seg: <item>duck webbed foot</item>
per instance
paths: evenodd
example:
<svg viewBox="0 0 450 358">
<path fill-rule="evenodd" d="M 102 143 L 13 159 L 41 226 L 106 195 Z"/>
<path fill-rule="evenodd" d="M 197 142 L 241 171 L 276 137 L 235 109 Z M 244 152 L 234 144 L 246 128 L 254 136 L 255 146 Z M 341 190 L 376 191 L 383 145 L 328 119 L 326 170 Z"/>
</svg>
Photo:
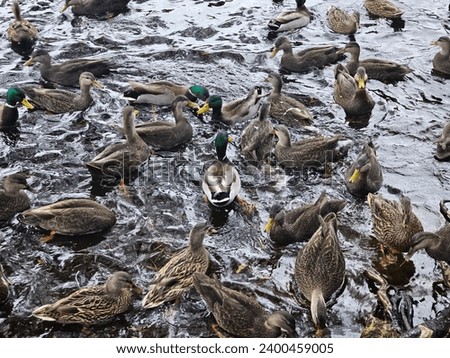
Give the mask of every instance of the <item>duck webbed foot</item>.
<svg viewBox="0 0 450 358">
<path fill-rule="evenodd" d="M 44 235 L 40 240 L 40 242 L 45 243 L 46 243 L 53 240 L 56 235 L 56 231 L 55 230 L 51 230 L 48 234 Z"/>
<path fill-rule="evenodd" d="M 241 197 L 239 196 L 237 196 L 235 200 L 237 204 L 241 207 L 243 212 L 247 215 L 251 215 L 255 213 L 256 211 L 256 207 L 254 204 L 247 201 Z"/>
</svg>

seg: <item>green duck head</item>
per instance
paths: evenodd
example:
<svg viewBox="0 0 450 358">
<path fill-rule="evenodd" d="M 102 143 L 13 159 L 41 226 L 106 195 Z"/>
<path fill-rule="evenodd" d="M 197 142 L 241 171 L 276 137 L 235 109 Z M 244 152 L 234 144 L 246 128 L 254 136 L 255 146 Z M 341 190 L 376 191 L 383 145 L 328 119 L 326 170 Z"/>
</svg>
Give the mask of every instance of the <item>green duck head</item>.
<svg viewBox="0 0 450 358">
<path fill-rule="evenodd" d="M 32 104 L 25 98 L 25 93 L 19 88 L 15 87 L 11 87 L 7 92 L 6 97 L 6 103 L 10 106 L 15 107 L 19 102 L 23 105 L 28 109 L 32 109 L 34 108 Z"/>
<path fill-rule="evenodd" d="M 198 115 L 206 113 L 209 109 L 215 109 L 220 111 L 222 107 L 222 99 L 221 97 L 216 95 L 211 95 L 213 96 L 210 96 L 203 106 L 197 112 Z"/>
<path fill-rule="evenodd" d="M 229 137 L 227 132 L 225 131 L 219 131 L 216 136 L 215 141 L 215 146 L 217 154 L 218 159 L 221 161 L 225 159 L 226 159 L 226 153 L 228 142 L 232 141 L 231 137 Z"/>
</svg>

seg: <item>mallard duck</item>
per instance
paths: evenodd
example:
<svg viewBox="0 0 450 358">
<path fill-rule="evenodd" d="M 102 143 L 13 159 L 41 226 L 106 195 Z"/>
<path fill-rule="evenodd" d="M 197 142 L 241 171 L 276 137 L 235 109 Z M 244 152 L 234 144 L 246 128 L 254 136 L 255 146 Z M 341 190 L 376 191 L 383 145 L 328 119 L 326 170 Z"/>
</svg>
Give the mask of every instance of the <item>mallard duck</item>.
<svg viewBox="0 0 450 358">
<path fill-rule="evenodd" d="M 311 238 L 299 252 L 296 259 L 294 273 L 295 281 L 301 293 L 310 303 L 311 317 L 317 329 L 320 330 L 326 327 L 327 312 L 326 303 L 337 290 L 343 285 L 345 278 L 345 260 L 337 236 L 337 219 L 335 213 L 330 213 L 323 218 L 319 216 L 320 226 Z"/>
<path fill-rule="evenodd" d="M 176 96 L 185 95 L 189 101 L 189 107 L 198 109 L 197 98 L 205 102 L 209 96 L 209 91 L 205 87 L 197 85 L 189 86 L 178 84 L 168 81 L 156 81 L 146 84 L 133 81 L 128 81 L 132 89 L 124 92 L 124 97 L 134 104 L 142 104 L 140 103 L 152 104 L 160 106 L 171 106 Z"/>
<path fill-rule="evenodd" d="M 68 7 L 72 7 L 73 14 L 80 16 L 105 17 L 111 17 L 125 11 L 130 0 L 109 0 L 106 2 L 103 0 L 65 0 L 65 4 L 61 12 L 65 12 Z"/>
<path fill-rule="evenodd" d="M 112 144 L 106 148 L 89 162 L 86 163 L 87 167 L 95 172 L 104 175 L 124 178 L 133 170 L 140 166 L 144 162 L 146 161 L 150 154 L 150 150 L 147 144 L 140 138 L 135 129 L 135 122 L 137 111 L 131 106 L 126 106 L 123 111 L 122 122 L 126 141 L 121 143 Z"/>
<path fill-rule="evenodd" d="M 237 170 L 234 166 L 228 159 L 226 155 L 227 145 L 231 140 L 226 131 L 219 131 L 216 136 L 215 141 L 215 145 L 217 156 L 217 160 L 213 161 L 204 173 L 202 180 L 202 189 L 209 203 L 216 207 L 225 207 L 235 201 L 242 205 L 245 210 L 253 211 L 251 207 L 246 207 L 246 202 L 238 196 L 241 188 L 241 183 L 240 176 Z"/>
<path fill-rule="evenodd" d="M 271 122 L 267 118 L 271 105 L 268 101 L 262 103 L 258 117 L 250 122 L 244 129 L 242 133 L 240 145 L 242 155 L 248 160 L 260 162 L 265 160 L 270 155 L 272 147 L 272 137 L 273 127 Z"/>
<path fill-rule="evenodd" d="M 321 69 L 329 65 L 337 62 L 343 59 L 344 56 L 341 48 L 332 45 L 308 48 L 299 52 L 294 54 L 292 49 L 292 45 L 288 38 L 283 36 L 278 38 L 275 43 L 275 45 L 271 52 L 271 57 L 275 57 L 278 52 L 282 49 L 283 53 L 281 60 L 281 69 L 293 72 L 307 72 L 317 68 Z"/>
<path fill-rule="evenodd" d="M 217 323 L 221 328 L 235 337 L 258 338 L 295 337 L 295 318 L 289 313 L 285 311 L 277 311 L 271 314 L 266 311 L 257 300 L 231 288 L 224 287 L 220 281 L 209 277 L 202 273 L 196 272 L 193 276 L 193 282 L 196 289 L 206 303 Z"/>
<path fill-rule="evenodd" d="M 9 282 L 6 276 L 2 265 L 0 263 L 0 307 L 4 304 L 5 304 L 8 299 L 9 295 Z"/>
<path fill-rule="evenodd" d="M 314 137 L 291 143 L 290 135 L 288 129 L 283 125 L 278 125 L 274 127 L 274 133 L 278 139 L 278 141 L 275 147 L 275 157 L 279 165 L 286 168 L 296 168 L 300 169 L 309 164 L 312 165 L 323 164 L 328 161 L 332 161 L 339 157 L 339 153 L 335 150 L 341 137 L 339 134 L 332 137 Z"/>
<path fill-rule="evenodd" d="M 374 236 L 380 243 L 383 255 L 385 247 L 391 254 L 395 254 L 408 251 L 412 244 L 411 240 L 414 234 L 423 231 L 422 224 L 412 210 L 411 202 L 408 197 L 402 197 L 399 202 L 383 198 L 382 196 L 369 193 L 367 199 L 371 212 Z"/>
<path fill-rule="evenodd" d="M 354 76 L 356 74 L 358 67 L 364 67 L 368 77 L 371 79 L 389 83 L 404 80 L 404 76 L 414 71 L 405 65 L 399 64 L 392 61 L 377 59 L 368 59 L 360 60 L 360 47 L 358 43 L 354 41 L 350 41 L 340 52 L 344 53 L 345 52 L 350 53 L 351 57 L 346 66 L 350 75 Z"/>
<path fill-rule="evenodd" d="M 364 143 L 362 151 L 357 158 L 346 171 L 345 177 L 345 181 L 347 189 L 351 194 L 359 196 L 364 196 L 370 193 L 376 193 L 381 187 L 383 180 L 383 176 L 381 166 L 377 160 L 375 147 L 371 141 L 369 141 Z"/>
<path fill-rule="evenodd" d="M 437 144 L 435 156 L 436 159 L 441 160 L 446 160 L 450 159 L 450 123 L 448 123 L 444 128 L 440 137 L 436 142 Z"/>
<path fill-rule="evenodd" d="M 3 190 L 0 190 L 0 221 L 5 221 L 11 219 L 14 215 L 23 211 L 30 207 L 30 201 L 28 195 L 23 191 L 24 189 L 33 192 L 33 189 L 27 184 L 27 175 L 23 173 L 16 173 L 6 176 L 3 180 Z"/>
<path fill-rule="evenodd" d="M 295 10 L 284 11 L 274 18 L 268 22 L 268 26 L 271 31 L 278 32 L 291 30 L 300 28 L 305 26 L 309 24 L 312 18 L 310 11 L 306 8 L 305 4 L 306 0 L 296 0 L 297 6 Z"/>
<path fill-rule="evenodd" d="M 116 316 L 129 310 L 132 306 L 132 302 L 133 294 L 141 294 L 142 290 L 133 283 L 130 275 L 127 272 L 119 271 L 111 275 L 104 285 L 100 285 L 82 288 L 59 300 L 53 303 L 44 305 L 35 309 L 31 314 L 35 317 L 45 321 L 51 321 L 64 324 L 75 324 L 90 325 L 103 324 L 110 321 Z"/>
<path fill-rule="evenodd" d="M 149 145 L 164 149 L 170 149 L 186 143 L 192 139 L 193 133 L 193 128 L 183 113 L 183 109 L 188 106 L 189 100 L 184 96 L 177 96 L 172 105 L 172 109 L 175 120 L 175 123 L 168 121 L 155 121 L 142 124 L 136 125 L 136 133 Z"/>
<path fill-rule="evenodd" d="M 198 115 L 206 113 L 210 109 L 212 108 L 212 121 L 221 122 L 229 126 L 254 118 L 258 112 L 262 96 L 260 86 L 256 86 L 251 88 L 247 96 L 243 98 L 239 98 L 230 102 L 223 104 L 222 98 L 216 94 L 209 97 L 201 108 L 197 112 Z"/>
<path fill-rule="evenodd" d="M 270 111 L 270 115 L 281 123 L 289 126 L 296 125 L 306 126 L 312 124 L 313 118 L 306 106 L 304 104 L 293 98 L 281 93 L 282 85 L 283 83 L 280 75 L 274 72 L 269 74 L 265 81 L 269 82 L 272 86 L 272 90 L 269 96 L 269 99 L 271 104 Z"/>
<path fill-rule="evenodd" d="M 33 106 L 27 99 L 24 92 L 18 87 L 12 87 L 7 90 L 6 96 L 6 104 L 0 104 L 0 129 L 5 128 L 14 127 L 17 123 L 18 117 L 19 115 L 17 107 L 18 104 L 22 104 L 24 106 L 28 109 L 33 109 Z"/>
<path fill-rule="evenodd" d="M 10 24 L 7 30 L 7 37 L 11 44 L 13 50 L 17 53 L 21 55 L 25 56 L 29 55 L 32 51 L 35 44 L 38 38 L 38 31 L 36 27 L 30 22 L 22 18 L 19 5 L 17 1 L 14 1 L 12 5 L 12 9 L 15 19 L 15 21 Z"/>
<path fill-rule="evenodd" d="M 435 45 L 440 47 L 440 51 L 434 56 L 433 61 L 433 69 L 438 72 L 450 76 L 450 37 L 446 36 L 443 36 L 430 44 Z"/>
<path fill-rule="evenodd" d="M 450 218 L 444 203 L 450 202 L 450 200 L 442 200 L 440 204 L 440 210 L 448 222 L 435 233 L 429 232 L 417 232 L 411 239 L 411 245 L 407 255 L 405 257 L 406 260 L 411 259 L 415 252 L 424 249 L 430 257 L 438 261 L 444 261 L 450 265 Z"/>
<path fill-rule="evenodd" d="M 270 239 L 277 245 L 287 245 L 295 242 L 308 241 L 320 226 L 319 216 L 323 217 L 332 212 L 336 213 L 344 208 L 346 204 L 343 200 L 330 200 L 324 191 L 316 202 L 303 205 L 297 208 L 287 211 L 283 207 L 280 203 L 274 204 L 269 211 L 269 219 L 263 230 L 269 233 Z"/>
<path fill-rule="evenodd" d="M 158 272 L 142 302 L 143 308 L 154 308 L 166 302 L 173 301 L 180 297 L 183 292 L 192 286 L 193 282 L 193 275 L 195 272 L 206 273 L 209 266 L 209 254 L 203 243 L 205 236 L 214 232 L 206 223 L 199 223 L 194 226 L 189 235 L 189 246 L 183 249 L 174 255 Z"/>
<path fill-rule="evenodd" d="M 364 68 L 359 66 L 353 78 L 350 74 L 346 67 L 341 64 L 337 64 L 335 68 L 335 77 L 333 97 L 336 103 L 340 105 L 344 110 L 348 119 L 355 119 L 365 117 L 370 117 L 372 110 L 376 104 L 366 89 L 366 84 L 368 77 Z"/>
<path fill-rule="evenodd" d="M 399 18 L 404 12 L 388 0 L 365 0 L 364 5 L 368 12 L 373 15 L 380 17 L 387 18 Z"/>
<path fill-rule="evenodd" d="M 116 220 L 116 216 L 114 212 L 102 205 L 90 199 L 66 199 L 47 205 L 27 210 L 22 213 L 25 223 L 31 225 L 39 227 L 45 230 L 49 230 L 56 234 L 72 236 L 92 234 L 106 230 L 115 224 Z"/>
<path fill-rule="evenodd" d="M 328 8 L 327 14 L 328 24 L 332 31 L 337 33 L 344 34 L 348 35 L 356 33 L 360 26 L 360 15 L 358 11 L 352 12 L 348 12 L 333 5 Z"/>
<path fill-rule="evenodd" d="M 51 57 L 47 50 L 39 49 L 32 53 L 29 60 L 24 63 L 24 66 L 30 66 L 35 63 L 39 63 L 39 68 L 41 76 L 44 80 L 57 84 L 65 86 L 75 86 L 79 85 L 79 79 L 82 72 L 90 72 L 97 78 L 109 74 L 114 65 L 108 59 L 81 58 L 68 60 L 62 63 L 52 65 L 51 61 Z"/>
<path fill-rule="evenodd" d="M 88 108 L 91 104 L 93 100 L 90 91 L 91 86 L 98 88 L 102 88 L 102 85 L 97 81 L 92 73 L 84 72 L 79 76 L 80 94 L 61 89 L 53 89 L 43 88 L 39 86 L 22 86 L 21 88 L 29 98 L 33 104 L 39 108 L 44 109 L 52 113 L 65 113 L 75 111 L 82 111 Z"/>
</svg>

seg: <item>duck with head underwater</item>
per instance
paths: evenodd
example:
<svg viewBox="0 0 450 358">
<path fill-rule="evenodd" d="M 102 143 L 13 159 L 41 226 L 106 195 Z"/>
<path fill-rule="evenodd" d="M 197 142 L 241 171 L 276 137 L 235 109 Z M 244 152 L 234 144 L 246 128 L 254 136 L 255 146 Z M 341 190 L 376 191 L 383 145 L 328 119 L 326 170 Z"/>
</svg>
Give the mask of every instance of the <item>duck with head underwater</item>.
<svg viewBox="0 0 450 358">
<path fill-rule="evenodd" d="M 277 32 L 293 30 L 307 26 L 311 22 L 312 16 L 310 12 L 305 5 L 306 0 L 295 0 L 297 5 L 295 10 L 290 10 L 284 11 L 269 21 L 268 26 L 270 31 Z"/>
<path fill-rule="evenodd" d="M 364 0 L 364 6 L 371 15 L 375 16 L 389 19 L 393 19 L 400 18 L 404 12 L 404 11 L 399 8 L 390 1 L 388 0 Z"/>
<path fill-rule="evenodd" d="M 10 24 L 7 30 L 7 39 L 11 42 L 11 46 L 12 50 L 20 55 L 24 56 L 28 56 L 33 50 L 33 48 L 38 38 L 38 31 L 36 27 L 30 22 L 22 18 L 18 1 L 14 1 L 12 7 L 13 13 L 16 20 Z"/>
<path fill-rule="evenodd" d="M 224 286 L 217 278 L 211 278 L 202 273 L 196 272 L 193 276 L 193 284 L 213 315 L 217 323 L 222 329 L 236 337 L 259 338 L 295 337 L 295 319 L 291 314 L 286 311 L 276 311 L 270 314 L 265 310 L 257 300 L 238 291 Z"/>
<path fill-rule="evenodd" d="M 224 104 L 222 99 L 223 98 L 217 95 L 211 95 L 197 112 L 198 115 L 206 113 L 212 107 L 212 121 L 226 124 L 228 126 L 232 126 L 238 123 L 244 122 L 255 117 L 258 112 L 261 102 L 261 100 L 264 96 L 259 86 L 253 86 L 246 97 L 240 98 Z"/>
<path fill-rule="evenodd" d="M 70 7 L 72 7 L 72 13 L 78 16 L 83 16 L 94 17 L 102 19 L 104 18 L 107 19 L 127 10 L 127 6 L 130 0 L 110 0 L 106 1 L 102 0 L 65 0 L 65 4 L 61 12 L 65 11 Z"/>
<path fill-rule="evenodd" d="M 225 207 L 236 201 L 243 209 L 247 213 L 253 213 L 255 209 L 254 205 L 245 201 L 239 194 L 241 187 L 241 181 L 240 176 L 236 168 L 227 158 L 227 146 L 231 139 L 226 131 L 221 130 L 217 134 L 214 143 L 216 149 L 217 157 L 208 167 L 205 172 L 202 179 L 202 189 L 209 203 L 216 207 Z"/>
<path fill-rule="evenodd" d="M 16 126 L 19 115 L 18 108 L 17 109 L 18 104 L 22 104 L 24 106 L 28 109 L 34 109 L 33 105 L 28 101 L 24 92 L 18 87 L 12 87 L 7 90 L 6 96 L 6 104 L 0 104 L 0 129 L 10 128 Z"/>
</svg>

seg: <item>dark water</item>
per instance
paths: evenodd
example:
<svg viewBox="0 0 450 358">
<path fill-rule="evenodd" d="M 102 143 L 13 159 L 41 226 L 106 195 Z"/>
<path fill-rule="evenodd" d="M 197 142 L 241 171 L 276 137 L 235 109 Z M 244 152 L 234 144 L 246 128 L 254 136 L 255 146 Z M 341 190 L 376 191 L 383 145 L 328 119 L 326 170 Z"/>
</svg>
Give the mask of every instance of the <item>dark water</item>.
<svg viewBox="0 0 450 358">
<path fill-rule="evenodd" d="M 85 165 L 102 147 L 121 138 L 117 129 L 121 122 L 121 111 L 127 102 L 120 98 L 129 80 L 145 81 L 165 79 L 188 84 L 202 84 L 228 101 L 246 94 L 251 86 L 261 84 L 267 73 L 278 69 L 280 57 L 268 58 L 274 39 L 269 38 L 266 25 L 270 18 L 295 2 L 227 1 L 221 7 L 207 1 L 131 1 L 128 12 L 106 22 L 60 14 L 62 1 L 33 1 L 22 2 L 23 15 L 39 27 L 41 37 L 38 45 L 50 51 L 55 61 L 91 55 L 110 58 L 120 65 L 118 72 L 102 80 L 106 89 L 92 91 L 96 102 L 83 113 L 51 115 L 40 112 L 26 113 L 21 109 L 19 133 L 0 136 L 0 177 L 21 170 L 30 172 L 30 185 L 37 191 L 30 195 L 33 208 L 66 197 L 91 197 L 117 212 L 117 224 L 108 232 L 78 241 L 60 238 L 44 245 L 39 240 L 44 233 L 23 225 L 17 217 L 0 230 L 0 258 L 11 283 L 12 306 L 0 316 L 0 337 L 78 337 L 82 336 L 123 337 L 163 337 L 212 336 L 210 326 L 213 320 L 194 290 L 187 292 L 180 302 L 148 311 L 141 310 L 137 299 L 133 309 L 106 327 L 83 330 L 76 326 L 60 326 L 39 321 L 29 315 L 35 307 L 58 299 L 80 287 L 103 282 L 115 270 L 126 270 L 145 291 L 155 273 L 174 252 L 185 246 L 188 232 L 197 221 L 208 220 L 218 228 L 218 234 L 204 240 L 213 260 L 212 270 L 229 286 L 254 295 L 268 310 L 287 309 L 296 317 L 298 336 L 313 335 L 308 309 L 297 301 L 293 281 L 294 260 L 301 244 L 294 244 L 279 250 L 272 249 L 263 230 L 270 206 L 277 201 L 286 202 L 288 208 L 314 201 L 324 189 L 331 197 L 345 199 L 348 205 L 339 216 L 340 238 L 346 261 L 348 278 L 345 290 L 329 310 L 330 335 L 334 337 L 359 337 L 366 318 L 377 309 L 377 300 L 362 272 L 372 266 L 378 269 L 379 249 L 370 237 L 371 225 L 367 204 L 347 194 L 343 181 L 344 170 L 356 156 L 364 140 L 372 138 L 376 144 L 385 179 L 380 193 L 389 198 L 409 197 L 426 230 L 433 231 L 443 224 L 438 208 L 439 200 L 449 196 L 449 164 L 434 160 L 435 140 L 449 119 L 450 83 L 431 74 L 431 61 L 437 49 L 429 43 L 450 31 L 448 4 L 443 1 L 396 1 L 405 11 L 405 28 L 395 29 L 388 20 L 369 18 L 361 2 L 343 1 L 339 6 L 360 10 L 362 27 L 355 37 L 362 49 L 361 58 L 379 57 L 407 64 L 415 70 L 405 81 L 392 86 L 370 80 L 367 87 L 377 103 L 367 127 L 355 130 L 345 122 L 343 110 L 332 100 L 333 67 L 304 74 L 288 74 L 284 90 L 289 94 L 316 97 L 321 104 L 310 107 L 317 130 L 325 135 L 340 133 L 351 143 L 348 158 L 334 165 L 328 179 L 316 173 L 294 178 L 277 169 L 270 176 L 245 165 L 236 146 L 229 148 L 229 156 L 242 174 L 244 197 L 256 205 L 258 213 L 249 218 L 233 207 L 225 211 L 215 211 L 202 201 L 200 182 L 204 164 L 214 157 L 212 141 L 215 134 L 212 126 L 190 116 L 195 132 L 192 142 L 174 152 L 159 152 L 143 166 L 139 178 L 130 184 L 131 197 L 125 197 L 116 189 L 104 190 L 95 186 Z M 411 296 L 414 303 L 413 325 L 434 317 L 450 303 L 446 291 L 433 289 L 442 276 L 434 261 L 419 252 L 408 265 L 384 272 L 390 283 Z M 348 38 L 330 32 L 326 24 L 327 1 L 306 1 L 315 18 L 308 27 L 286 34 L 296 44 L 296 48 L 329 43 L 344 45 Z M 3 97 L 10 85 L 39 81 L 38 68 L 23 68 L 24 60 L 11 50 L 4 35 L 0 51 L 0 86 Z M 1 32 L 5 34 L 12 15 L 8 4 L 0 8 Z M 151 116 L 170 118 L 168 109 L 154 113 L 145 106 L 139 119 L 146 120 Z M 296 139 L 309 135 L 305 130 L 291 129 Z M 236 126 L 229 132 L 238 139 L 243 126 Z"/>
</svg>

